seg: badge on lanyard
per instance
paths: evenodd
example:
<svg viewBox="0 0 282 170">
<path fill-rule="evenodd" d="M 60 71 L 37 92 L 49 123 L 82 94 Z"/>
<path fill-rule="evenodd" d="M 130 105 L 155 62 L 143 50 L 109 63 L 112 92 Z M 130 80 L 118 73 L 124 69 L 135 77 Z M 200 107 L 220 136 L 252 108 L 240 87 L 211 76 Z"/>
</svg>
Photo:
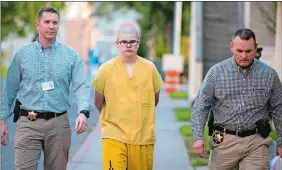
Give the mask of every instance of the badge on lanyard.
<svg viewBox="0 0 282 170">
<path fill-rule="evenodd" d="M 50 82 L 46 82 L 42 83 L 42 87 L 43 91 L 46 91 L 54 89 L 54 85 L 53 81 L 48 81 Z"/>
</svg>

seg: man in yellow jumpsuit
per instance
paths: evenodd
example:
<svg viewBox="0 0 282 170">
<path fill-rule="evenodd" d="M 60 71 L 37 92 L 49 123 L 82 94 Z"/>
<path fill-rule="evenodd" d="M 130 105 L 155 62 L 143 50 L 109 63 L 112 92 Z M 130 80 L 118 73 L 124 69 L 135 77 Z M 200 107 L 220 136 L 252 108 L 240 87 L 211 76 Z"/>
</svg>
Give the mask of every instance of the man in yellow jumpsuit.
<svg viewBox="0 0 282 170">
<path fill-rule="evenodd" d="M 155 139 L 155 106 L 158 104 L 160 91 L 163 81 L 158 71 L 153 63 L 137 55 L 140 42 L 139 34 L 136 28 L 132 25 L 127 24 L 120 27 L 118 31 L 116 46 L 119 50 L 119 56 L 112 59 L 101 65 L 92 82 L 92 84 L 95 89 L 95 104 L 100 113 L 102 137 L 103 170 L 153 170 L 153 154 Z"/>
</svg>

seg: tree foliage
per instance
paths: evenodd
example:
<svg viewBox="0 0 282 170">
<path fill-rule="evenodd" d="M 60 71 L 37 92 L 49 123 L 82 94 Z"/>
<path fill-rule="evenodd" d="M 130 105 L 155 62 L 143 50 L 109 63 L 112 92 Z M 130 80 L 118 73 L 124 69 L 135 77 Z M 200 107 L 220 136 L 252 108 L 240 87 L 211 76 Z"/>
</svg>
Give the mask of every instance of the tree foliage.
<svg viewBox="0 0 282 170">
<path fill-rule="evenodd" d="M 155 43 L 156 55 L 161 55 L 165 52 L 170 52 L 172 44 L 171 43 L 172 38 L 174 13 L 174 8 L 175 2 L 171 1 L 162 1 L 164 2 L 158 1 L 127 1 L 123 2 L 103 2 L 100 11 L 100 15 L 108 15 L 110 12 L 110 6 L 113 5 L 113 9 L 111 10 L 116 10 L 125 7 L 133 9 L 142 15 L 138 22 L 141 28 L 142 33 L 141 34 L 141 42 L 139 51 L 139 55 L 146 56 L 147 40 L 151 37 L 155 37 Z M 188 36 L 190 32 L 190 10 L 191 2 L 183 2 L 182 15 L 182 24 L 181 35 Z"/>
<path fill-rule="evenodd" d="M 104 3 L 102 4 L 100 12 L 105 14 L 109 12 L 109 6 L 113 4 L 114 10 L 119 9 L 123 7 L 126 7 L 131 8 L 142 14 L 143 16 L 138 22 L 144 29 L 148 30 L 152 30 L 157 29 L 157 32 L 161 30 L 164 30 L 168 22 L 173 20 L 174 18 L 174 3 L 176 2 L 168 1 L 162 1 L 164 2 L 158 1 L 126 1 L 124 2 L 116 2 L 108 3 L 110 2 Z M 183 2 L 182 19 L 182 34 L 188 35 L 189 33 L 190 17 L 190 8 L 191 2 Z"/>
<path fill-rule="evenodd" d="M 1 2 L 1 15 L 2 13 L 1 20 L 1 40 L 4 40 L 10 33 L 14 33 L 20 36 L 26 36 L 28 32 L 36 32 L 36 30 L 35 26 L 34 26 L 38 10 L 42 7 L 49 5 L 54 7 L 58 10 L 59 10 L 63 9 L 65 2 L 54 2 L 40 1 L 36 2 L 12 1 L 8 1 L 4 2 Z"/>
</svg>

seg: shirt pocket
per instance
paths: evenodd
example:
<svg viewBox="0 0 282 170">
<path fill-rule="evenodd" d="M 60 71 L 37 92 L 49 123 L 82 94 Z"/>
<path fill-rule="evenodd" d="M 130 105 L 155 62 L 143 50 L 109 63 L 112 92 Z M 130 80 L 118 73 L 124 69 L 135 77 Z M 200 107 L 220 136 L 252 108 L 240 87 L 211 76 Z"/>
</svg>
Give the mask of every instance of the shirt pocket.
<svg viewBox="0 0 282 170">
<path fill-rule="evenodd" d="M 42 67 L 38 61 L 29 59 L 23 59 L 23 61 L 21 67 L 22 76 L 23 80 L 26 80 L 32 83 L 34 83 L 35 79 L 39 79 L 41 75 L 42 71 Z"/>
<path fill-rule="evenodd" d="M 264 86 L 261 85 L 257 86 L 253 86 L 253 90 L 252 88 L 250 98 L 251 103 L 255 106 L 264 106 L 266 104 L 267 100 L 267 88 Z"/>
<path fill-rule="evenodd" d="M 149 107 L 153 105 L 154 103 L 154 92 L 153 94 L 154 90 L 152 89 L 141 89 L 140 93 L 141 99 L 141 106 L 144 107 Z"/>
<path fill-rule="evenodd" d="M 69 67 L 66 65 L 64 66 L 58 67 L 56 68 L 58 69 L 54 70 L 56 74 L 56 77 L 59 78 L 69 78 L 70 75 L 72 70 L 71 71 L 71 67 Z"/>
</svg>

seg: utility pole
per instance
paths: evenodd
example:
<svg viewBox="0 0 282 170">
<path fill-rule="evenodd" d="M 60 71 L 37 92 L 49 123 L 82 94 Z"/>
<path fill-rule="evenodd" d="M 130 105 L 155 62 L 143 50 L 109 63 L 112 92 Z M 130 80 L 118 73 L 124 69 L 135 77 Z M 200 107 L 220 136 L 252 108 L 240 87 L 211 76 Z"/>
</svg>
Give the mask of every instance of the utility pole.
<svg viewBox="0 0 282 170">
<path fill-rule="evenodd" d="M 175 1 L 174 17 L 174 21 L 173 38 L 173 54 L 177 56 L 181 55 L 180 54 L 180 46 L 181 34 L 181 30 L 182 14 L 182 1 Z"/>
</svg>

